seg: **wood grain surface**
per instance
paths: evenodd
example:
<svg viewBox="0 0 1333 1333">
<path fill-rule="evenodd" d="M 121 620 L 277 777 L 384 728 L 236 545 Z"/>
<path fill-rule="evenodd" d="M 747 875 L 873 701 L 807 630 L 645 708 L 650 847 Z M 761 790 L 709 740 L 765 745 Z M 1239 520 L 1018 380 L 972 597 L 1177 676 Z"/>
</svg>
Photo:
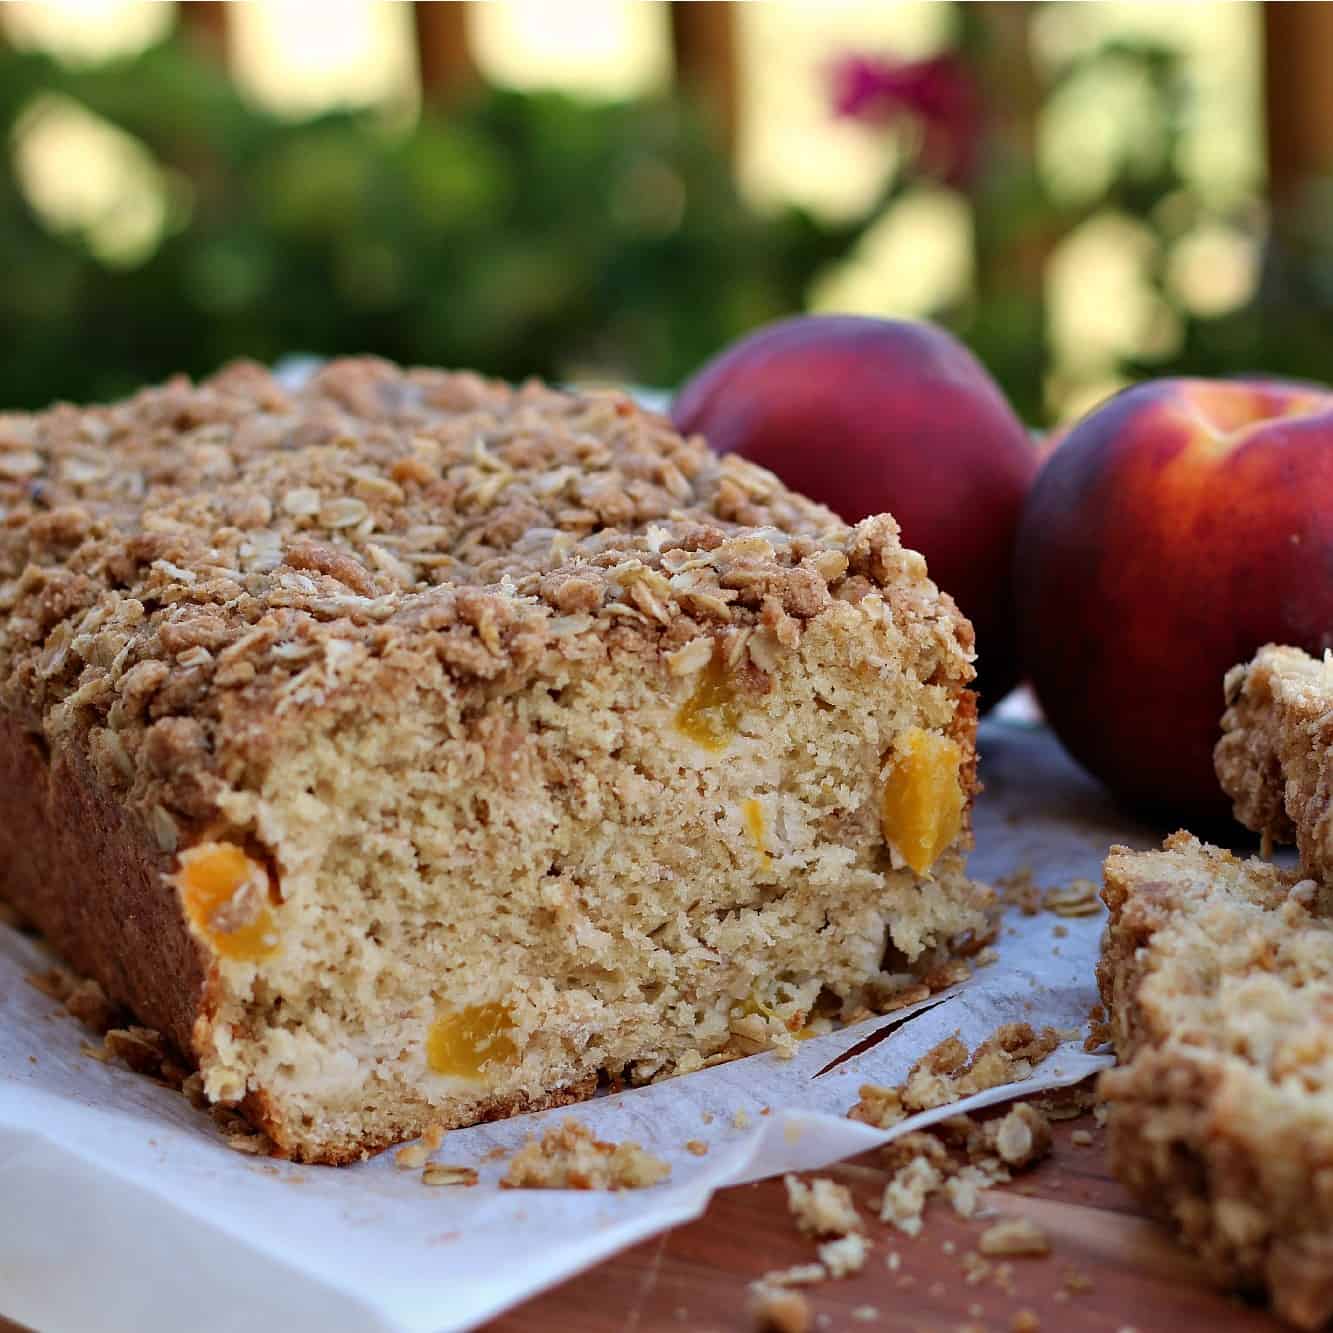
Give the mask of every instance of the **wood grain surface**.
<svg viewBox="0 0 1333 1333">
<path fill-rule="evenodd" d="M 1009 1333 L 1020 1311 L 1035 1313 L 1042 1333 L 1166 1333 L 1206 1329 L 1213 1333 L 1275 1333 L 1284 1327 L 1269 1314 L 1214 1289 L 1164 1229 L 1148 1219 L 1105 1169 L 1104 1132 L 1087 1116 L 1056 1124 L 1056 1148 L 1044 1164 L 986 1195 L 986 1208 L 998 1214 L 1027 1216 L 1040 1225 L 1053 1241 L 1049 1258 L 1014 1259 L 1007 1292 L 992 1277 L 971 1286 L 964 1279 L 963 1257 L 994 1218 L 963 1220 L 945 1203 L 931 1203 L 923 1231 L 915 1240 L 872 1218 L 887 1175 L 873 1152 L 822 1172 L 850 1186 L 868 1219 L 873 1248 L 862 1273 L 804 1289 L 814 1316 L 811 1333 L 885 1330 L 902 1333 Z M 751 1329 L 748 1285 L 767 1270 L 813 1261 L 815 1245 L 797 1232 L 786 1208 L 784 1186 L 777 1179 L 722 1191 L 702 1219 L 647 1242 L 527 1303 L 490 1326 L 497 1333 L 523 1330 L 712 1333 Z M 1078 1147 L 1071 1138 L 1078 1129 L 1092 1133 L 1092 1144 Z M 885 1263 L 891 1251 L 900 1255 L 896 1273 Z"/>
<path fill-rule="evenodd" d="M 1055 1150 L 1042 1165 L 985 1196 L 989 1219 L 963 1220 L 944 1203 L 931 1203 L 923 1231 L 915 1240 L 873 1219 L 886 1176 L 873 1152 L 821 1172 L 849 1185 L 868 1220 L 873 1249 L 861 1274 L 804 1289 L 813 1314 L 811 1333 L 1010 1333 L 1019 1312 L 1032 1311 L 1042 1333 L 1171 1333 L 1207 1329 L 1211 1333 L 1276 1333 L 1284 1327 L 1267 1312 L 1213 1289 L 1166 1231 L 1148 1219 L 1105 1169 L 1103 1132 L 1091 1116 L 1057 1123 Z M 700 1220 L 652 1239 L 520 1306 L 488 1327 L 495 1333 L 541 1330 L 545 1333 L 721 1333 L 752 1329 L 748 1285 L 768 1270 L 814 1260 L 814 1243 L 798 1233 L 789 1215 L 781 1182 L 773 1180 L 721 1191 Z M 1002 1288 L 992 1277 L 970 1286 L 964 1278 L 963 1258 L 998 1214 L 1027 1216 L 1048 1232 L 1053 1250 L 1047 1258 L 1013 1259 L 1011 1280 Z M 0 1318 L 0 1333 L 23 1333 L 19 1326 Z M 1093 1135 L 1086 1147 L 1072 1141 L 1080 1129 Z M 891 1272 L 886 1258 L 896 1251 L 899 1267 Z"/>
</svg>

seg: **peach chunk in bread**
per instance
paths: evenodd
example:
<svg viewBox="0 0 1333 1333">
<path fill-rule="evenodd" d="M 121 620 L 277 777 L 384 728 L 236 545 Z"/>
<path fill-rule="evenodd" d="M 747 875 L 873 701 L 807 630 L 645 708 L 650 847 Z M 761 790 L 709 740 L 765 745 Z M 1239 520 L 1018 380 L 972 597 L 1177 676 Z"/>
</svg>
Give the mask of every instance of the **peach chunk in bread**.
<svg viewBox="0 0 1333 1333">
<path fill-rule="evenodd" d="M 802 1031 L 811 1015 L 858 1011 L 912 985 L 985 924 L 990 895 L 965 877 L 975 732 L 971 629 L 884 515 L 849 526 L 741 458 L 719 458 L 617 395 L 580 396 L 368 361 L 335 362 L 295 393 L 254 367 L 237 366 L 196 387 L 180 380 L 109 407 L 0 418 L 0 498 L 11 517 L 0 533 L 0 674 L 3 892 L 84 971 L 197 1062 L 209 1098 L 241 1107 L 287 1156 L 344 1162 L 438 1124 L 453 1126 L 588 1096 L 601 1075 L 633 1082 L 691 1069 Z"/>
</svg>

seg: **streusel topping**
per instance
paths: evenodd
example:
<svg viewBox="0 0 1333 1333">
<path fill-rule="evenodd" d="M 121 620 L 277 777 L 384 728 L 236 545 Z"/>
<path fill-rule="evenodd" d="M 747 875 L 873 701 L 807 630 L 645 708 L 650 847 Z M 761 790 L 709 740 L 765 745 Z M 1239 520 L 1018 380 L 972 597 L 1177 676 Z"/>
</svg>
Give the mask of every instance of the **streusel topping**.
<svg viewBox="0 0 1333 1333">
<path fill-rule="evenodd" d="M 130 779 L 144 756 L 156 775 L 183 774 L 172 799 L 184 812 L 205 803 L 200 777 L 214 763 L 219 719 L 260 725 L 278 697 L 312 664 L 335 674 L 339 659 L 428 652 L 460 682 L 518 683 L 550 651 L 573 657 L 618 650 L 648 652 L 678 664 L 709 653 L 708 637 L 726 640 L 729 663 L 757 673 L 829 603 L 880 594 L 957 668 L 957 649 L 971 650 L 971 627 L 920 585 L 921 557 L 903 550 L 887 515 L 850 528 L 758 467 L 733 456 L 721 458 L 616 392 L 581 395 L 357 358 L 332 363 L 295 392 L 254 364 L 234 364 L 196 387 L 181 377 L 110 406 L 0 417 L 0 704 L 52 737 L 85 730 L 102 777 Z"/>
</svg>

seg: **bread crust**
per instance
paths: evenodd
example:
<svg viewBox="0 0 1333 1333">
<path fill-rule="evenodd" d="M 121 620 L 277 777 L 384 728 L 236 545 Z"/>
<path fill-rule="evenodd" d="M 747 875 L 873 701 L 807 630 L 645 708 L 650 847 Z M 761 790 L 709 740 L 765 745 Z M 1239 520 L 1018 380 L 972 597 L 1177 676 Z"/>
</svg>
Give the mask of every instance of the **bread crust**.
<svg viewBox="0 0 1333 1333">
<path fill-rule="evenodd" d="M 78 751 L 60 747 L 50 751 L 42 738 L 10 718 L 0 717 L 0 791 L 4 791 L 4 818 L 0 822 L 0 862 L 5 866 L 5 896 L 79 972 L 98 981 L 108 997 L 169 1038 L 181 1052 L 196 1060 L 195 1027 L 209 1010 L 213 965 L 188 926 L 177 895 L 164 881 L 172 860 L 134 813 L 109 796 L 90 774 Z"/>
</svg>

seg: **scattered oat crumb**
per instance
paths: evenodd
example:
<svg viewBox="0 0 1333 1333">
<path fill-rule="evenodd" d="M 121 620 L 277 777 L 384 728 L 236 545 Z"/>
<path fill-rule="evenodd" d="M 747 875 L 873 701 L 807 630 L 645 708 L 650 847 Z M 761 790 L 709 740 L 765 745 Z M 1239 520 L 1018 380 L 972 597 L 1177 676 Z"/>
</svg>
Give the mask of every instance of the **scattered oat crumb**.
<svg viewBox="0 0 1333 1333">
<path fill-rule="evenodd" d="M 1071 1143 L 1075 1146 L 1082 1147 L 1090 1146 L 1094 1141 L 1092 1133 L 1087 1130 L 1080 1129 L 1072 1132 L 1070 1138 Z"/>
<path fill-rule="evenodd" d="M 706 1125 L 712 1124 L 715 1117 L 711 1111 L 704 1111 L 701 1116 L 702 1122 Z"/>
<path fill-rule="evenodd" d="M 868 1323 L 877 1321 L 879 1317 L 879 1311 L 877 1307 L 869 1305 L 854 1307 L 850 1314 L 852 1321 Z"/>
<path fill-rule="evenodd" d="M 752 1291 L 751 1314 L 756 1328 L 774 1333 L 808 1333 L 811 1322 L 811 1313 L 808 1301 L 802 1293 L 788 1289 L 767 1287 L 757 1283 Z"/>
<path fill-rule="evenodd" d="M 707 1142 L 695 1139 L 690 1139 L 685 1144 L 686 1151 L 695 1156 L 700 1157 L 706 1155 L 709 1150 L 709 1146 Z"/>
<path fill-rule="evenodd" d="M 817 1251 L 820 1260 L 826 1267 L 833 1278 L 841 1278 L 862 1270 L 869 1248 L 869 1243 L 863 1235 L 851 1233 L 819 1245 Z"/>
<path fill-rule="evenodd" d="M 1104 1127 L 1109 1117 L 1109 1106 L 1104 1103 L 1098 1103 L 1093 1110 L 1094 1118 L 1099 1127 Z"/>
<path fill-rule="evenodd" d="M 976 1285 L 985 1280 L 992 1271 L 993 1266 L 976 1251 L 969 1251 L 964 1254 L 962 1261 L 964 1280 L 968 1285 Z"/>
<path fill-rule="evenodd" d="M 953 1256 L 956 1252 L 956 1244 L 951 1240 L 946 1239 L 941 1246 L 941 1251 L 948 1256 Z"/>
<path fill-rule="evenodd" d="M 886 1255 L 885 1262 L 887 1269 L 894 1272 L 898 1271 L 901 1265 L 901 1255 L 896 1251 L 891 1251 Z"/>
<path fill-rule="evenodd" d="M 827 1177 L 815 1177 L 807 1183 L 795 1175 L 789 1174 L 784 1177 L 789 1209 L 800 1231 L 806 1234 L 842 1236 L 861 1229 L 862 1223 L 849 1189 Z"/>
<path fill-rule="evenodd" d="M 911 1273 L 903 1273 L 898 1278 L 896 1282 L 896 1286 L 902 1289 L 908 1289 L 915 1285 L 916 1279 Z"/>
<path fill-rule="evenodd" d="M 1011 1168 L 1026 1167 L 1045 1157 L 1051 1151 L 1052 1137 L 1049 1120 L 1036 1108 L 1024 1101 L 1013 1106 L 998 1124 L 994 1132 L 994 1148 L 999 1157 Z"/>
<path fill-rule="evenodd" d="M 1052 1299 L 1058 1303 L 1068 1303 L 1070 1299 L 1070 1295 L 1067 1290 L 1060 1288 L 1053 1293 Z"/>
<path fill-rule="evenodd" d="M 968 1306 L 967 1311 L 968 1316 L 973 1319 L 979 1319 L 984 1317 L 985 1311 L 984 1307 L 978 1303 L 973 1303 Z"/>
<path fill-rule="evenodd" d="M 571 1118 L 546 1131 L 540 1140 L 532 1138 L 514 1155 L 500 1184 L 506 1188 L 561 1188 L 615 1190 L 653 1186 L 669 1175 L 670 1167 L 631 1140 L 616 1144 L 598 1140 L 582 1122 Z"/>
<path fill-rule="evenodd" d="M 1072 1293 L 1081 1293 L 1092 1289 L 1094 1282 L 1085 1274 L 1073 1268 L 1066 1271 L 1063 1281 L 1064 1287 Z"/>
<path fill-rule="evenodd" d="M 1026 1308 L 1020 1310 L 1014 1314 L 1010 1326 L 1012 1333 L 1038 1333 L 1041 1327 L 1039 1318 L 1035 1312 Z"/>
<path fill-rule="evenodd" d="M 755 1286 L 781 1287 L 816 1284 L 828 1280 L 829 1273 L 822 1263 L 808 1263 L 765 1273 Z"/>
<path fill-rule="evenodd" d="M 430 1163 L 424 1166 L 421 1175 L 422 1184 L 429 1186 L 472 1186 L 478 1184 L 479 1176 L 477 1170 L 467 1166 L 438 1163 Z"/>
<path fill-rule="evenodd" d="M 737 1129 L 743 1129 L 748 1128 L 751 1122 L 748 1113 L 743 1109 L 738 1109 L 734 1114 L 732 1118 L 733 1127 Z"/>
<path fill-rule="evenodd" d="M 508 1150 L 503 1147 L 497 1145 L 483 1154 L 480 1160 L 484 1163 L 489 1163 L 502 1160 L 506 1157 Z"/>
<path fill-rule="evenodd" d="M 1044 1231 L 1029 1219 L 1021 1217 L 1010 1217 L 994 1223 L 983 1232 L 978 1240 L 981 1253 L 986 1255 L 1025 1256 L 1038 1256 L 1048 1254 L 1050 1249 L 1049 1241 Z"/>
<path fill-rule="evenodd" d="M 933 1109 L 1000 1085 L 1024 1080 L 1060 1044 L 1060 1035 L 1049 1026 L 1038 1033 L 1027 1023 L 1008 1023 L 1001 1026 L 970 1054 L 957 1035 L 945 1039 L 918 1060 L 902 1085 L 896 1087 L 867 1084 L 860 1088 L 860 1099 L 848 1112 L 849 1118 L 886 1129 L 917 1111 Z"/>
<path fill-rule="evenodd" d="M 430 1152 L 438 1151 L 443 1143 L 446 1131 L 443 1124 L 437 1122 L 428 1126 L 420 1138 L 422 1142 Z"/>
<path fill-rule="evenodd" d="M 424 1166 L 429 1156 L 429 1149 L 422 1143 L 413 1143 L 403 1147 L 396 1152 L 394 1158 L 396 1166 L 402 1170 L 415 1170 Z"/>
<path fill-rule="evenodd" d="M 81 1042 L 79 1050 L 82 1055 L 102 1063 L 108 1062 L 112 1057 L 110 1052 L 103 1046 L 96 1046 L 88 1042 Z"/>
</svg>

